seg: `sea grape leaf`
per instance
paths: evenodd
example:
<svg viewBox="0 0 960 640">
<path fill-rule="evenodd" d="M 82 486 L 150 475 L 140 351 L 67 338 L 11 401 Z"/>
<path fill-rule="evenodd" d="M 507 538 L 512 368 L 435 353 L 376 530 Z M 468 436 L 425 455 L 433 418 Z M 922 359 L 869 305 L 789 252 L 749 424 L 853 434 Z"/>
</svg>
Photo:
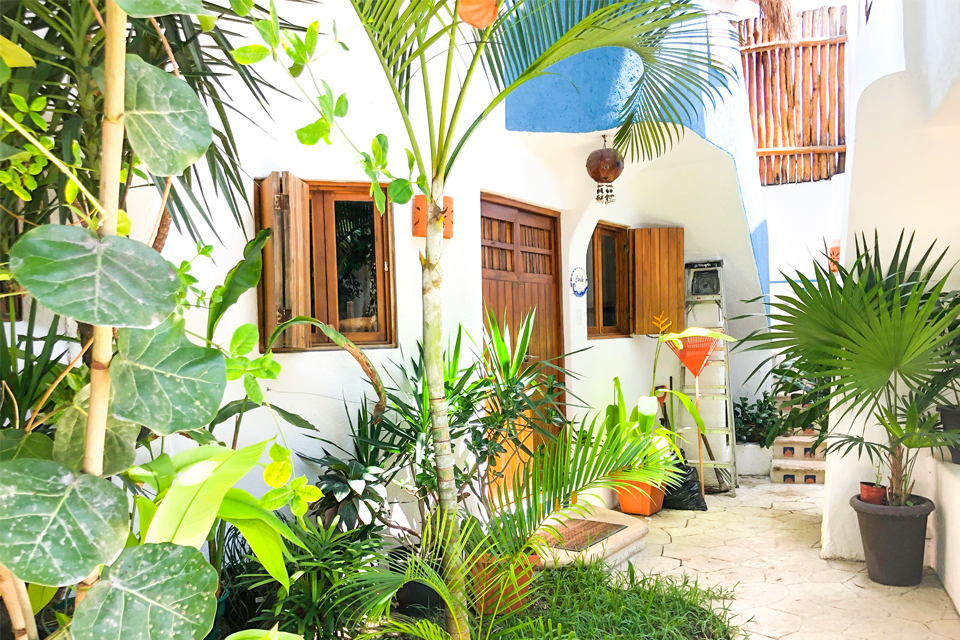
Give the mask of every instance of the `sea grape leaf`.
<svg viewBox="0 0 960 640">
<path fill-rule="evenodd" d="M 173 14 L 182 14 L 204 16 L 213 16 L 218 15 L 203 8 L 201 0 L 119 0 L 116 4 L 129 15 L 138 18 L 146 18 L 163 16 Z"/>
<path fill-rule="evenodd" d="M 77 607 L 71 627 L 73 640 L 102 640 L 109 638 L 148 640 L 200 640 L 209 632 L 215 620 L 217 579 L 216 572 L 199 551 L 193 548 L 164 543 L 138 545 L 125 550 L 114 564 L 103 571 L 100 578 Z"/>
<path fill-rule="evenodd" d="M 184 81 L 144 61 L 136 55 L 128 54 L 126 58 L 125 103 L 124 123 L 129 142 L 145 170 L 156 176 L 171 176 L 178 175 L 202 158 L 212 140 L 212 132 L 207 113 L 193 89 Z M 164 5 L 171 0 L 163 0 Z"/>
<path fill-rule="evenodd" d="M 20 458 L 51 459 L 54 444 L 52 440 L 44 434 L 33 432 L 27 432 L 21 429 L 2 429 L 0 433 L 0 462 Z"/>
<path fill-rule="evenodd" d="M 256 286 L 260 279 L 262 268 L 262 248 L 271 235 L 271 229 L 263 229 L 244 247 L 242 259 L 230 270 L 225 279 L 223 285 L 217 286 L 211 294 L 207 324 L 207 338 L 212 339 L 214 330 L 228 308 L 235 304 L 243 293 Z"/>
<path fill-rule="evenodd" d="M 148 330 L 124 329 L 118 331 L 118 344 L 119 354 L 110 367 L 114 388 L 112 411 L 117 418 L 143 424 L 158 434 L 167 435 L 183 430 L 192 430 L 206 424 L 216 415 L 226 387 L 225 357 L 217 350 L 192 344 L 186 337 L 183 318 L 172 316 L 159 327 Z"/>
<path fill-rule="evenodd" d="M 174 310 L 179 283 L 176 272 L 156 251 L 141 242 L 118 236 L 99 237 L 93 231 L 77 226 L 46 224 L 35 228 L 20 237 L 10 250 L 10 268 L 15 278 L 37 300 L 55 313 L 94 325 L 146 328 L 156 326 Z"/>
<path fill-rule="evenodd" d="M 129 530 L 126 495 L 108 480 L 87 474 L 77 474 L 61 464 L 49 460 L 19 459 L 0 464 L 0 562 L 25 582 L 51 586 L 60 586 L 77 583 L 91 573 L 98 565 L 112 562 L 123 549 Z"/>
<path fill-rule="evenodd" d="M 227 491 L 257 464 L 264 450 L 266 441 L 235 451 L 225 447 L 211 457 L 188 467 L 175 481 L 162 501 L 144 542 L 170 542 L 199 548 L 206 539 Z"/>
<path fill-rule="evenodd" d="M 89 384 L 77 392 L 71 405 L 66 409 L 58 422 L 53 449 L 53 459 L 75 471 L 80 471 L 83 463 L 90 389 Z M 108 414 L 104 444 L 103 465 L 103 476 L 111 476 L 127 470 L 133 465 L 136 457 L 136 443 L 140 428 L 137 424 L 119 419 Z"/>
</svg>

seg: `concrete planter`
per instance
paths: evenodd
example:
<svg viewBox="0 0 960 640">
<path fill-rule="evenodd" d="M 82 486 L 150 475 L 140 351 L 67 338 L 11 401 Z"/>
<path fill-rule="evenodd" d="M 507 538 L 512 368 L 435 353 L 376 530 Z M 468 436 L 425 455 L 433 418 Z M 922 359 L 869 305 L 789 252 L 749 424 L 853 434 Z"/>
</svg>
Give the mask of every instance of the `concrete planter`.
<svg viewBox="0 0 960 640">
<path fill-rule="evenodd" d="M 758 444 L 754 443 L 736 444 L 736 458 L 738 475 L 769 475 L 773 456 L 773 449 L 766 447 L 762 447 Z"/>
</svg>

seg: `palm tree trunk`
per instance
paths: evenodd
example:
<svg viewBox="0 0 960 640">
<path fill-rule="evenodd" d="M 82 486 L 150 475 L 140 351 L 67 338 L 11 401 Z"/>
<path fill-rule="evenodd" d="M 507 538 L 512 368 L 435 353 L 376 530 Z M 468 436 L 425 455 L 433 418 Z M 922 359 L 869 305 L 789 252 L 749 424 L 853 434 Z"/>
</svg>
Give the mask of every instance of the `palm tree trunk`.
<svg viewBox="0 0 960 640">
<path fill-rule="evenodd" d="M 439 509 L 443 524 L 440 528 L 445 535 L 442 543 L 444 568 L 448 576 L 448 584 L 454 599 L 454 606 L 447 610 L 446 626 L 452 640 L 469 640 L 470 634 L 467 624 L 462 560 L 456 551 L 460 533 L 457 518 L 457 491 L 454 473 L 455 459 L 451 441 L 444 384 L 442 336 L 442 306 L 440 261 L 443 248 L 443 177 L 437 176 L 433 178 L 426 228 L 426 248 L 422 263 L 423 346 L 429 401 L 429 411 L 438 485 Z"/>
</svg>

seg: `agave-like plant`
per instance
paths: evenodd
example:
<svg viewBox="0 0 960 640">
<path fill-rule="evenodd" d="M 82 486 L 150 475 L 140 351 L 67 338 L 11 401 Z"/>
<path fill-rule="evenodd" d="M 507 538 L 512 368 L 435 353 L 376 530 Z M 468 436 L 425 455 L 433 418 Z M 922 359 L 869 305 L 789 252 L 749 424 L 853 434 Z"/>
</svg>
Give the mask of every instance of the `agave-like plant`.
<svg viewBox="0 0 960 640">
<path fill-rule="evenodd" d="M 870 249 L 865 237 L 856 243 L 857 259 L 850 270 L 836 264 L 839 273 L 832 275 L 827 267 L 816 263 L 814 279 L 801 275 L 786 279 L 793 293 L 773 301 L 769 331 L 748 337 L 752 349 L 775 349 L 802 369 L 822 372 L 809 396 L 819 405 L 831 403 L 841 415 L 871 416 L 884 428 L 885 441 L 871 441 L 864 435 L 831 432 L 829 449 L 845 454 L 855 451 L 891 469 L 887 498 L 889 505 L 907 505 L 913 485 L 912 474 L 919 450 L 958 444 L 960 435 L 937 429 L 937 416 L 930 413 L 935 402 L 946 402 L 944 395 L 960 374 L 957 345 L 960 334 L 960 299 L 944 291 L 949 274 L 935 276 L 945 254 L 933 257 L 933 245 L 911 266 L 912 235 L 905 245 L 902 233 L 893 257 L 886 269 L 881 261 L 878 238 Z"/>
</svg>

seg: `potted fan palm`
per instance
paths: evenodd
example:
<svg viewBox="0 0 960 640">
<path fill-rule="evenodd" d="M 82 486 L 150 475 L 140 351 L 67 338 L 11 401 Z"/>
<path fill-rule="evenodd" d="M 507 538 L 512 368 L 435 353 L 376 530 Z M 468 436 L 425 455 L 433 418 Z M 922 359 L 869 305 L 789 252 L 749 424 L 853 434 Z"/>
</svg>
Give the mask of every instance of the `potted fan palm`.
<svg viewBox="0 0 960 640">
<path fill-rule="evenodd" d="M 834 262 L 836 274 L 817 264 L 815 280 L 800 276 L 787 282 L 794 292 L 772 303 L 774 323 L 767 334 L 751 338 L 766 342 L 752 348 L 779 348 L 785 358 L 797 361 L 806 368 L 831 372 L 814 392 L 822 392 L 816 403 L 832 402 L 835 412 L 866 419 L 863 433 L 829 432 L 829 452 L 867 456 L 873 464 L 890 472 L 881 504 L 871 504 L 855 494 L 849 502 L 858 515 L 869 577 L 880 584 L 906 586 L 921 581 L 927 515 L 935 509 L 932 500 L 913 494 L 915 466 L 922 451 L 960 443 L 960 432 L 942 429 L 935 408 L 957 379 L 960 297 L 944 292 L 947 276 L 934 276 L 944 254 L 931 262 L 932 245 L 914 265 L 909 264 L 913 238 L 904 246 L 902 233 L 893 259 L 885 271 L 881 263 L 878 239 L 871 250 L 865 239 L 856 242 L 856 262 L 849 270 Z"/>
</svg>

